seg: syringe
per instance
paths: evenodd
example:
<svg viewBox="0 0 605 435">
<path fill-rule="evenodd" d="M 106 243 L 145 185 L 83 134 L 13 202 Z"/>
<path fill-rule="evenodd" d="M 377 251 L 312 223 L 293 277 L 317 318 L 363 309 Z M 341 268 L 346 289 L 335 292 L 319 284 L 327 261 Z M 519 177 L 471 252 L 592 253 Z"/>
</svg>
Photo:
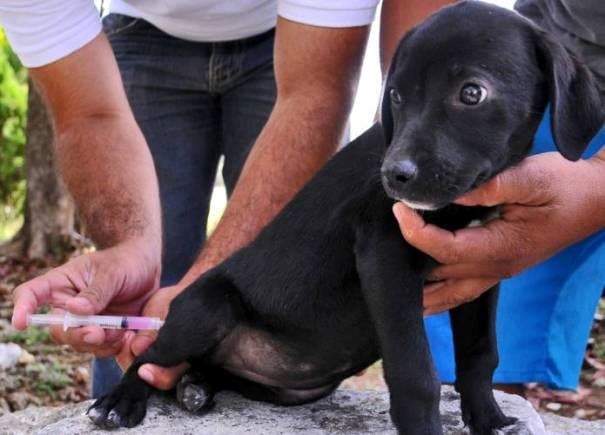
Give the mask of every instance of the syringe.
<svg viewBox="0 0 605 435">
<path fill-rule="evenodd" d="M 62 325 L 64 330 L 77 327 L 86 326 L 98 326 L 105 329 L 120 329 L 143 330 L 158 330 L 165 323 L 160 318 L 152 317 L 124 316 L 100 315 L 92 315 L 84 316 L 65 313 L 64 315 L 42 314 L 31 314 L 27 316 L 27 325 Z"/>
</svg>

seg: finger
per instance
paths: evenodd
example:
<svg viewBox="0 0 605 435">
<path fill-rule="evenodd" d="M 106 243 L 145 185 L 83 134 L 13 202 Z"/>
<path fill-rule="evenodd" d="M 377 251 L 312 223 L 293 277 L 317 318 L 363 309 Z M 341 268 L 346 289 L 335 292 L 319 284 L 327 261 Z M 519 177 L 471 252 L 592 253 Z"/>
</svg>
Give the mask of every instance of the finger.
<svg viewBox="0 0 605 435">
<path fill-rule="evenodd" d="M 102 357 L 115 356 L 120 351 L 122 347 L 121 340 L 117 340 L 112 342 L 103 342 L 103 344 L 97 345 L 91 345 L 80 342 L 77 342 L 71 345 L 71 346 L 75 351 L 83 353 L 89 353 L 93 354 L 98 357 Z"/>
<path fill-rule="evenodd" d="M 411 245 L 424 252 L 442 264 L 458 264 L 465 263 L 472 264 L 481 263 L 487 260 L 493 262 L 504 260 L 503 253 L 509 255 L 516 255 L 514 245 L 517 240 L 510 237 L 511 229 L 510 224 L 501 219 L 491 221 L 483 226 L 463 229 L 451 232 L 431 224 L 426 223 L 412 210 L 401 204 L 396 204 L 393 210 L 398 220 L 402 235 Z"/>
<path fill-rule="evenodd" d="M 122 370 L 122 371 L 126 371 L 134 361 L 135 357 L 131 350 L 132 342 L 136 334 L 132 331 L 127 331 L 124 335 L 122 342 L 122 346 L 120 350 L 116 355 L 116 361 Z"/>
<path fill-rule="evenodd" d="M 457 262 L 457 256 L 455 234 L 433 225 L 425 223 L 415 211 L 400 203 L 393 205 L 393 212 L 398 222 L 402 234 L 409 243 L 432 257 L 440 263 L 453 263 Z"/>
<path fill-rule="evenodd" d="M 86 315 L 96 314 L 104 310 L 114 296 L 114 289 L 108 288 L 108 284 L 97 281 L 94 281 L 74 297 L 66 301 L 65 306 L 67 310 L 75 314 Z"/>
<path fill-rule="evenodd" d="M 180 378 L 189 367 L 188 363 L 183 363 L 173 367 L 163 367 L 151 364 L 145 364 L 140 367 L 137 372 L 140 378 L 157 389 L 164 390 L 168 390 L 174 387 Z"/>
<path fill-rule="evenodd" d="M 26 326 L 27 315 L 35 313 L 38 307 L 45 304 L 50 304 L 56 307 L 65 307 L 66 301 L 76 295 L 79 288 L 84 288 L 84 283 L 80 274 L 74 271 L 80 267 L 74 262 L 52 270 L 40 276 L 26 282 L 18 286 L 13 293 L 14 306 L 12 322 L 15 327 L 23 330 Z"/>
<path fill-rule="evenodd" d="M 13 292 L 13 298 L 14 306 L 12 320 L 13 326 L 20 330 L 24 330 L 27 326 L 27 315 L 35 313 L 38 308 L 42 305 L 51 303 L 51 284 L 48 273 L 17 286 Z"/>
<path fill-rule="evenodd" d="M 123 338 L 124 331 L 115 329 L 108 329 L 106 330 L 94 325 L 66 329 L 60 325 L 53 325 L 49 327 L 50 335 L 54 342 L 61 344 L 66 344 L 71 346 L 76 350 L 80 352 L 88 352 L 93 353 L 98 356 L 104 355 L 108 353 L 112 355 L 116 353 L 116 349 Z M 65 310 L 55 309 L 50 313 L 56 315 L 65 315 Z"/>
<path fill-rule="evenodd" d="M 157 333 L 150 331 L 139 331 L 134 338 L 131 345 L 131 350 L 134 355 L 137 356 L 144 352 L 155 340 L 157 336 Z"/>
<path fill-rule="evenodd" d="M 489 181 L 483 184 L 474 190 L 457 199 L 455 203 L 462 205 L 473 206 L 473 205 L 492 206 L 503 204 L 541 205 L 547 202 L 544 193 L 549 190 L 550 181 L 549 181 L 546 173 L 536 165 L 533 164 L 533 160 L 529 159 L 519 165 L 502 172 Z"/>
<path fill-rule="evenodd" d="M 428 308 L 423 311 L 423 316 L 426 317 L 438 314 L 440 314 L 456 307 L 458 305 L 452 304 L 448 305 L 444 305 L 436 307 Z"/>
<path fill-rule="evenodd" d="M 16 288 L 13 294 L 14 302 L 14 307 L 11 322 L 14 327 L 19 330 L 23 330 L 27 328 L 27 316 L 30 314 L 34 314 L 39 306 L 45 303 L 44 301 L 48 298 L 41 294 L 38 298 L 36 294 L 25 287 L 19 287 Z"/>
<path fill-rule="evenodd" d="M 499 279 L 466 279 L 462 280 L 453 280 L 447 281 L 439 288 L 434 291 L 424 293 L 423 303 L 425 310 L 425 315 L 431 315 L 457 306 L 471 301 L 477 298 L 484 292 L 498 283 Z"/>
<path fill-rule="evenodd" d="M 123 333 L 123 331 L 110 330 L 106 331 L 96 326 L 88 326 L 76 328 L 70 328 L 65 332 L 61 326 L 52 326 L 50 329 L 51 338 L 57 343 L 70 345 L 75 351 L 82 352 L 92 353 L 98 356 L 105 356 L 114 355 L 119 351 Z"/>
<path fill-rule="evenodd" d="M 411 239 L 417 231 L 421 231 L 426 225 L 426 224 L 417 212 L 402 203 L 398 202 L 393 205 L 393 212 L 398 222 L 401 232 L 407 240 L 409 236 Z"/>
<path fill-rule="evenodd" d="M 431 283 L 425 285 L 424 288 L 424 294 L 430 293 L 436 291 L 442 287 L 447 284 L 446 281 L 441 281 L 437 282 Z"/>
<path fill-rule="evenodd" d="M 469 279 L 484 278 L 501 279 L 510 277 L 511 273 L 511 265 L 504 259 L 498 262 L 491 261 L 486 258 L 486 261 L 477 263 L 448 264 L 439 266 L 432 270 L 429 275 L 431 280 L 439 281 L 452 280 Z"/>
<path fill-rule="evenodd" d="M 96 357 L 100 358 L 104 358 L 112 356 L 114 357 L 121 351 L 122 347 L 121 339 L 117 341 L 109 343 L 107 343 L 101 346 L 88 347 L 88 346 L 81 348 L 74 348 L 79 352 L 92 353 Z"/>
</svg>

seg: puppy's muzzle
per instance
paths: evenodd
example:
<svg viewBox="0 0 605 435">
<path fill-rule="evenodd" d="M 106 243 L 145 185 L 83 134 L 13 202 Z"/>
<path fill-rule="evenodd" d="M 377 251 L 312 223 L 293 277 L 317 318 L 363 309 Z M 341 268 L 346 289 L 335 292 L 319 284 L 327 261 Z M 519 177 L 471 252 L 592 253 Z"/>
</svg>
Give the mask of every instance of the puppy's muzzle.
<svg viewBox="0 0 605 435">
<path fill-rule="evenodd" d="M 393 160 L 384 164 L 381 170 L 382 175 L 384 180 L 389 187 L 396 191 L 401 190 L 406 183 L 415 178 L 418 172 L 418 168 L 416 164 L 407 158 L 406 160 Z"/>
</svg>

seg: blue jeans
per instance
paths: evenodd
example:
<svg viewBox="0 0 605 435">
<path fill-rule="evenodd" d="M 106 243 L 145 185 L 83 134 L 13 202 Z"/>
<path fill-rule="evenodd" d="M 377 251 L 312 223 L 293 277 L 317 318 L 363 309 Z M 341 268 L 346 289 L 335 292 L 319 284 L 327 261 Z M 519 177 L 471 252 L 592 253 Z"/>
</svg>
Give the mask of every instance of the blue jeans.
<svg viewBox="0 0 605 435">
<path fill-rule="evenodd" d="M 159 181 L 164 234 L 161 287 L 176 283 L 190 267 L 204 243 L 208 209 L 219 158 L 224 155 L 223 177 L 228 195 L 232 192 L 249 151 L 267 120 L 275 102 L 276 93 L 273 66 L 273 30 L 244 40 L 209 43 L 193 42 L 171 37 L 144 20 L 111 13 L 103 20 L 103 26 L 116 56 L 127 95 L 137 121 L 150 147 Z M 121 372 L 113 358 L 98 358 L 93 361 L 92 395 L 96 398 L 106 393 L 120 378 Z"/>
</svg>

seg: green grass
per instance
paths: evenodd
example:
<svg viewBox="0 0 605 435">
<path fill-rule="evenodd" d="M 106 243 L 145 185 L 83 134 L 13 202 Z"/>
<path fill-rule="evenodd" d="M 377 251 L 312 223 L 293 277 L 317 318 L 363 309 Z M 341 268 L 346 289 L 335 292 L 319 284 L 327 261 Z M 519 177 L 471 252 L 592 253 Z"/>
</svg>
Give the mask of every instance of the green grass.
<svg viewBox="0 0 605 435">
<path fill-rule="evenodd" d="M 48 329 L 49 328 L 41 328 L 30 326 L 26 330 L 13 333 L 6 336 L 7 341 L 28 346 L 39 344 L 47 344 L 52 343 Z"/>
<path fill-rule="evenodd" d="M 33 388 L 39 393 L 51 394 L 56 390 L 71 384 L 72 380 L 68 372 L 68 368 L 65 364 L 54 362 L 50 364 L 35 363 L 28 366 L 27 371 L 32 381 Z"/>
</svg>

